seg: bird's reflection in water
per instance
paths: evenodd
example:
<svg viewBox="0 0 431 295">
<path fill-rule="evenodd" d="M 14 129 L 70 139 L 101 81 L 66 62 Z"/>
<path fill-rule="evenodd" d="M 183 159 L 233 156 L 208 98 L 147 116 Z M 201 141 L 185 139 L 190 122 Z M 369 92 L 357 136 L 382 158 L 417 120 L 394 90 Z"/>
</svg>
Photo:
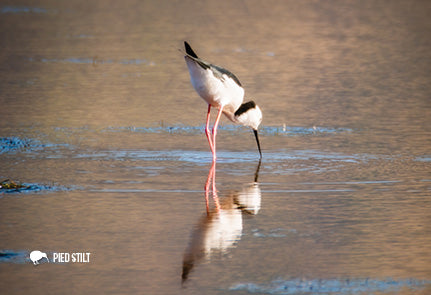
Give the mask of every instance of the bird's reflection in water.
<svg viewBox="0 0 431 295">
<path fill-rule="evenodd" d="M 189 244 L 184 254 L 182 276 L 182 284 L 186 282 L 193 267 L 203 259 L 208 259 L 214 254 L 225 254 L 230 248 L 234 247 L 241 237 L 243 225 L 243 214 L 255 215 L 259 212 L 261 203 L 261 193 L 258 182 L 258 176 L 261 162 L 259 161 L 255 174 L 253 183 L 244 184 L 240 191 L 231 193 L 219 199 L 217 192 L 215 182 L 215 161 L 211 166 L 205 186 L 206 212 L 200 219 L 192 233 Z M 214 208 L 210 209 L 209 199 L 210 193 L 215 204 Z"/>
</svg>

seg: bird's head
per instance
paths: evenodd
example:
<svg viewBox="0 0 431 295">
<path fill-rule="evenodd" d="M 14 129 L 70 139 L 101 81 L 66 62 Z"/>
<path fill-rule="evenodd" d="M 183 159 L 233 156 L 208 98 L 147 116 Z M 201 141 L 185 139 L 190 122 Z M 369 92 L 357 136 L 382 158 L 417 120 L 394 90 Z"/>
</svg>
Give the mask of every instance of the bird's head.
<svg viewBox="0 0 431 295">
<path fill-rule="evenodd" d="M 234 114 L 236 121 L 242 125 L 250 127 L 254 130 L 257 130 L 262 120 L 262 113 L 258 105 L 253 101 L 248 101 L 250 102 L 243 103 Z"/>
<path fill-rule="evenodd" d="M 258 134 L 257 130 L 262 120 L 262 113 L 258 105 L 253 101 L 248 101 L 250 102 L 243 103 L 234 114 L 236 121 L 241 124 L 252 128 L 254 132 L 260 155 L 262 157 L 259 139 L 258 138 Z"/>
</svg>

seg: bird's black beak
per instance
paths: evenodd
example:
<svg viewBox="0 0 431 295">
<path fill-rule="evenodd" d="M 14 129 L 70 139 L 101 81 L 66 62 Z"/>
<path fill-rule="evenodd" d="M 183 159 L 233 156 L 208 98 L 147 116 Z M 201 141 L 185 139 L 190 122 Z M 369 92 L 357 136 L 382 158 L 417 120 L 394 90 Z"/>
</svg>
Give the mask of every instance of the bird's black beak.
<svg viewBox="0 0 431 295">
<path fill-rule="evenodd" d="M 258 136 L 258 131 L 254 129 L 253 130 L 256 140 L 260 156 L 260 159 L 262 159 L 262 156 L 260 144 Z"/>
</svg>

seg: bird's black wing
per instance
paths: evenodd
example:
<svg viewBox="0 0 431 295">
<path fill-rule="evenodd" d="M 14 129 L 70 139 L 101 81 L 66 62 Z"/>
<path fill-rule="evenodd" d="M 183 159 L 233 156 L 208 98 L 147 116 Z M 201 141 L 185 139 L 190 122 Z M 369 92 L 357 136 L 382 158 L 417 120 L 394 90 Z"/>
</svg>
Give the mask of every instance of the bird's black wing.
<svg viewBox="0 0 431 295">
<path fill-rule="evenodd" d="M 222 80 L 223 80 L 223 75 L 226 75 L 232 79 L 240 86 L 242 86 L 239 80 L 234 74 L 227 70 L 221 67 L 214 65 L 210 64 L 211 68 L 210 68 L 213 72 L 215 76 Z"/>
</svg>

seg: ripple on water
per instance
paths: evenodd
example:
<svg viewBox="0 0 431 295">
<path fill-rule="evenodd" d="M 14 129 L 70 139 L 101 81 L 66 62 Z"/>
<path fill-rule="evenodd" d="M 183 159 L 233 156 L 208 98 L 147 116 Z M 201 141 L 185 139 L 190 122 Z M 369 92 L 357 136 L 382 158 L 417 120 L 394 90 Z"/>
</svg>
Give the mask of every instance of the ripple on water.
<svg viewBox="0 0 431 295">
<path fill-rule="evenodd" d="M 68 187 L 60 185 L 55 185 L 33 184 L 27 184 L 23 183 L 17 188 L 13 188 L 7 189 L 3 188 L 2 189 L 0 184 L 0 198 L 6 194 L 23 193 L 29 193 L 48 192 L 52 192 L 67 191 L 75 189 L 79 189 L 78 188 L 77 186 L 73 187 Z"/>
<path fill-rule="evenodd" d="M 42 147 L 43 147 L 43 145 L 40 141 L 32 139 L 16 137 L 14 136 L 12 137 L 4 137 L 0 138 L 0 154 L 13 152 L 20 151 L 28 149 L 38 149 Z"/>
<path fill-rule="evenodd" d="M 416 289 L 423 288 L 431 283 L 430 281 L 411 279 L 398 280 L 386 279 L 387 280 L 371 279 L 316 279 L 308 280 L 304 279 L 282 280 L 283 279 L 275 280 L 268 284 L 242 283 L 235 284 L 228 289 L 231 291 L 246 291 L 251 293 L 268 294 L 347 294 L 383 292 L 397 292 L 403 288 Z"/>
<path fill-rule="evenodd" d="M 61 144 L 43 143 L 38 140 L 34 139 L 15 137 L 4 137 L 0 139 L 0 154 L 9 153 L 24 152 L 31 153 L 37 157 L 40 153 L 45 158 L 82 158 L 93 160 L 102 158 L 106 160 L 122 160 L 126 159 L 146 161 L 171 161 L 186 162 L 196 164 L 206 164 L 212 159 L 210 151 L 188 150 L 156 150 L 152 151 L 146 150 L 124 150 L 120 149 L 114 150 L 101 150 L 97 151 L 89 149 L 85 150 L 76 150 L 73 146 L 66 144 Z M 288 161 L 309 161 L 329 163 L 359 163 L 378 158 L 377 156 L 366 154 L 346 154 L 314 150 L 277 150 L 264 153 L 263 160 L 265 164 L 278 163 L 285 163 Z M 242 163 L 255 162 L 257 155 L 255 151 L 232 151 L 220 150 L 218 153 L 218 163 Z M 172 127 L 156 127 L 155 130 L 146 128 L 130 129 L 126 129 L 134 132 L 196 132 L 201 131 L 199 127 L 170 129 Z M 109 128 L 104 131 L 123 131 L 125 129 Z M 56 131 L 67 132 L 67 130 L 61 129 Z M 301 167 L 297 167 L 294 169 L 301 169 Z"/>
<path fill-rule="evenodd" d="M 109 160 L 123 160 L 128 159 L 148 161 L 172 161 L 187 162 L 197 164 L 207 164 L 212 158 L 210 151 L 176 150 L 158 150 L 154 151 L 144 150 L 105 150 L 103 151 L 86 151 L 74 155 L 75 158 L 99 159 L 101 158 Z M 266 164 L 271 163 L 285 163 L 290 160 L 314 160 L 330 162 L 359 162 L 377 158 L 376 156 L 364 154 L 357 154 L 347 155 L 339 153 L 329 153 L 320 151 L 310 150 L 289 151 L 279 150 L 281 151 L 268 152 L 264 154 L 264 161 Z M 256 162 L 257 158 L 256 152 L 240 151 L 217 151 L 218 158 L 216 163 L 239 163 Z"/>
<path fill-rule="evenodd" d="M 74 148 L 66 143 L 55 144 L 47 142 L 43 143 L 37 139 L 15 136 L 9 137 L 0 137 L 0 154 L 26 151 L 27 152 L 38 152 L 47 148 L 51 150 L 55 150 L 60 147 L 68 147 L 69 150 Z M 137 127 L 132 126 L 126 127 L 108 127 L 95 131 L 104 133 L 109 132 L 132 132 L 156 134 L 178 134 L 193 135 L 202 134 L 204 130 L 204 125 L 195 126 L 177 125 L 171 126 Z M 344 128 L 334 128 L 314 127 L 310 128 L 304 127 L 279 127 L 263 126 L 259 133 L 264 136 L 292 136 L 324 134 L 330 134 L 342 132 L 351 132 L 352 130 Z M 179 151 L 182 155 L 177 156 L 178 151 L 167 152 L 160 150 L 159 154 L 164 154 L 168 156 L 153 155 L 146 153 L 150 157 L 156 157 L 160 160 L 181 160 L 188 158 L 192 162 L 201 162 L 203 156 L 197 151 Z M 243 154 L 231 152 L 224 152 L 224 160 L 220 161 L 231 162 L 235 158 L 239 161 L 244 161 L 255 160 L 255 153 L 247 153 Z M 65 134 L 68 136 L 80 136 L 80 132 L 87 132 L 92 131 L 87 127 L 76 128 L 60 127 L 55 127 L 53 131 Z M 223 125 L 219 127 L 220 132 L 245 133 L 250 133 L 249 128 L 233 125 Z M 284 151 L 281 151 L 278 157 L 282 157 L 282 160 L 291 159 Z M 274 160 L 274 153 L 265 153 L 265 160 Z M 296 158 L 300 156 L 298 152 L 291 157 Z M 206 151 L 204 154 L 205 161 L 208 160 Z M 50 156 L 61 157 L 59 154 L 54 155 Z M 332 153 L 332 157 L 340 157 Z M 122 157 L 120 152 L 118 152 L 118 157 Z M 90 62 L 90 60 L 85 60 L 82 62 Z"/>
<path fill-rule="evenodd" d="M 44 8 L 39 7 L 19 6 L 3 6 L 0 11 L 1 14 L 17 14 L 30 13 L 43 14 L 47 14 L 50 12 L 57 12 L 54 10 L 48 10 Z"/>
<path fill-rule="evenodd" d="M 14 136 L 10 137 L 0 137 L 0 155 L 3 154 L 21 152 L 39 152 L 44 150 L 47 148 L 51 149 L 54 148 L 68 146 L 67 144 L 63 144 L 43 143 L 36 139 L 28 138 L 24 137 L 24 138 Z"/>
<path fill-rule="evenodd" d="M 289 136 L 312 135 L 334 134 L 341 133 L 349 133 L 353 132 L 353 129 L 341 127 L 319 127 L 315 126 L 309 127 L 305 127 L 297 126 L 297 127 L 282 125 L 284 126 L 261 126 L 259 129 L 259 134 L 265 136 Z M 111 126 L 102 130 L 105 132 L 130 132 L 153 133 L 159 134 L 163 133 L 186 134 L 201 134 L 204 130 L 205 126 L 203 125 L 194 126 L 184 125 L 176 125 L 168 126 L 160 125 L 162 126 L 144 127 L 133 126 L 121 127 L 115 127 Z M 236 125 L 219 125 L 218 130 L 221 131 L 237 132 L 239 133 L 250 132 L 249 128 Z"/>
<path fill-rule="evenodd" d="M 155 66 L 156 64 L 155 62 L 147 59 L 142 58 L 122 59 L 118 60 L 114 59 L 101 59 L 96 56 L 94 57 L 76 57 L 54 58 L 47 58 L 31 57 L 27 60 L 31 62 L 52 63 L 58 63 L 75 64 L 104 65 L 104 64 L 108 65 L 112 64 L 129 65 L 140 65 Z M 86 35 L 78 35 L 77 39 L 78 38 L 90 38 Z"/>
</svg>

